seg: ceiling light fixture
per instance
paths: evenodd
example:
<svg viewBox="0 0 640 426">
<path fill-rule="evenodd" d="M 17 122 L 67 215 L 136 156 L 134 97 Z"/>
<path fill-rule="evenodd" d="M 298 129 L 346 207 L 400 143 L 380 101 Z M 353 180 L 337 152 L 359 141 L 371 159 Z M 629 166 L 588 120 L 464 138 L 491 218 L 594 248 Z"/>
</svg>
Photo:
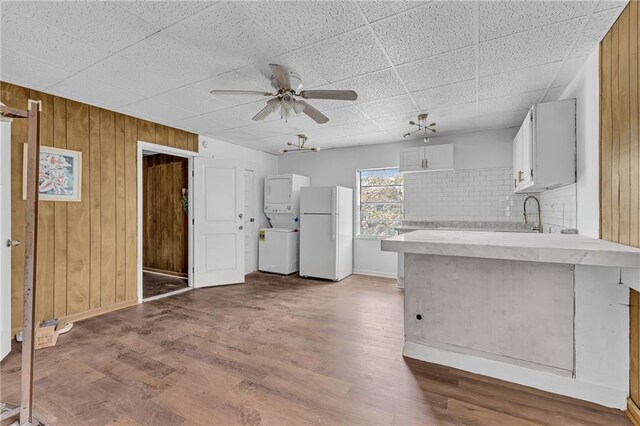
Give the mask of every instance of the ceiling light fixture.
<svg viewBox="0 0 640 426">
<path fill-rule="evenodd" d="M 428 137 L 427 130 L 435 133 L 436 131 L 435 127 L 436 123 L 434 122 L 427 125 L 426 122 L 428 115 L 427 113 L 422 113 L 417 116 L 418 122 L 413 121 L 413 120 L 409 122 L 410 125 L 419 127 L 417 129 L 404 134 L 403 137 L 404 138 L 411 136 L 413 134 L 424 130 L 424 137 L 423 139 L 424 143 L 428 143 L 431 139 Z"/>
<path fill-rule="evenodd" d="M 293 149 L 282 149 L 280 153 L 287 154 L 285 153 L 304 152 L 316 152 L 320 151 L 320 147 L 305 147 L 305 144 L 308 138 L 305 134 L 298 134 L 298 143 L 287 142 L 287 146 L 293 147 Z"/>
</svg>

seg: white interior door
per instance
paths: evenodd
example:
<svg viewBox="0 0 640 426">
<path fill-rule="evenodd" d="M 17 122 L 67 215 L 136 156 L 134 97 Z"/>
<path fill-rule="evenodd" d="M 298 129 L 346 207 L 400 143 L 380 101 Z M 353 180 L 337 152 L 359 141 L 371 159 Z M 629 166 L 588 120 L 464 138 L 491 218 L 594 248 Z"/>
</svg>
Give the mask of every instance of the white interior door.
<svg viewBox="0 0 640 426">
<path fill-rule="evenodd" d="M 7 241 L 11 239 L 11 162 L 10 158 L 11 150 L 11 122 L 0 122 L 0 245 L 0 359 L 4 358 L 11 350 L 11 248 L 7 246 Z"/>
<path fill-rule="evenodd" d="M 258 248 L 258 241 L 255 226 L 255 215 L 256 217 L 255 205 L 254 170 L 244 170 L 244 206 L 245 256 L 245 273 L 250 273 L 257 270 L 256 256 Z"/>
<path fill-rule="evenodd" d="M 244 241 L 244 177 L 243 168 L 233 161 L 198 157 L 194 157 L 194 195 L 193 199 L 194 211 L 194 287 L 203 287 L 244 282 L 245 260 Z"/>
</svg>

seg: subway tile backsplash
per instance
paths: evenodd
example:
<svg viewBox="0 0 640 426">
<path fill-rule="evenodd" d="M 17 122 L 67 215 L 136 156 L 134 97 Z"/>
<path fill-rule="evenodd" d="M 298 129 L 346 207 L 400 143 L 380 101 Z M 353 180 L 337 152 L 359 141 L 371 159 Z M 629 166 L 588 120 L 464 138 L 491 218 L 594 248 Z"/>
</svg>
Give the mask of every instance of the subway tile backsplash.
<svg viewBox="0 0 640 426">
<path fill-rule="evenodd" d="M 471 170 L 406 173 L 404 177 L 405 220 L 451 220 L 474 221 L 500 221 L 517 222 L 523 220 L 523 202 L 526 195 L 513 194 L 512 189 L 512 169 L 508 167 L 498 168 Z M 535 220 L 535 214 L 530 219 Z"/>
<path fill-rule="evenodd" d="M 572 184 L 555 189 L 546 191 L 540 194 L 540 199 L 542 212 L 543 222 L 547 229 L 554 228 L 577 228 L 577 218 L 576 211 L 577 207 L 576 188 L 576 184 Z"/>
</svg>

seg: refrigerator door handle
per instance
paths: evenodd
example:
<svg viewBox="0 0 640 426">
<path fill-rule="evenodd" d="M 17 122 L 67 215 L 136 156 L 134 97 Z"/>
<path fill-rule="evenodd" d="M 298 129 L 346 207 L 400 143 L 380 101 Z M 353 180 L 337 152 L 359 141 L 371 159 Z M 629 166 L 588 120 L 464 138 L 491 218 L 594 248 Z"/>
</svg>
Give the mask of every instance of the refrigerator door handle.
<svg viewBox="0 0 640 426">
<path fill-rule="evenodd" d="M 337 201 L 337 192 L 335 187 L 333 187 L 331 191 L 331 214 L 334 215 L 337 213 L 337 205 L 336 207 Z"/>
<path fill-rule="evenodd" d="M 335 214 L 331 214 L 330 217 L 331 217 L 330 220 L 331 231 L 330 229 L 331 236 L 331 240 L 334 241 L 336 240 L 337 222 L 337 215 Z"/>
</svg>

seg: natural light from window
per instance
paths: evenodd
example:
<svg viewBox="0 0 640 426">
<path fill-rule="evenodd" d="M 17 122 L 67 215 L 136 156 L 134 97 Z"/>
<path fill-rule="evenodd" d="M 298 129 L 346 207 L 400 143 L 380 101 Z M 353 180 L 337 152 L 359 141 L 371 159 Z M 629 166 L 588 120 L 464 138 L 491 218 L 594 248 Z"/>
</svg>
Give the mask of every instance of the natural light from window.
<svg viewBox="0 0 640 426">
<path fill-rule="evenodd" d="M 385 236 L 396 235 L 395 227 L 400 225 L 404 215 L 403 192 L 403 177 L 398 168 L 386 168 L 382 169 L 367 169 L 358 171 L 359 187 L 359 236 Z"/>
</svg>

